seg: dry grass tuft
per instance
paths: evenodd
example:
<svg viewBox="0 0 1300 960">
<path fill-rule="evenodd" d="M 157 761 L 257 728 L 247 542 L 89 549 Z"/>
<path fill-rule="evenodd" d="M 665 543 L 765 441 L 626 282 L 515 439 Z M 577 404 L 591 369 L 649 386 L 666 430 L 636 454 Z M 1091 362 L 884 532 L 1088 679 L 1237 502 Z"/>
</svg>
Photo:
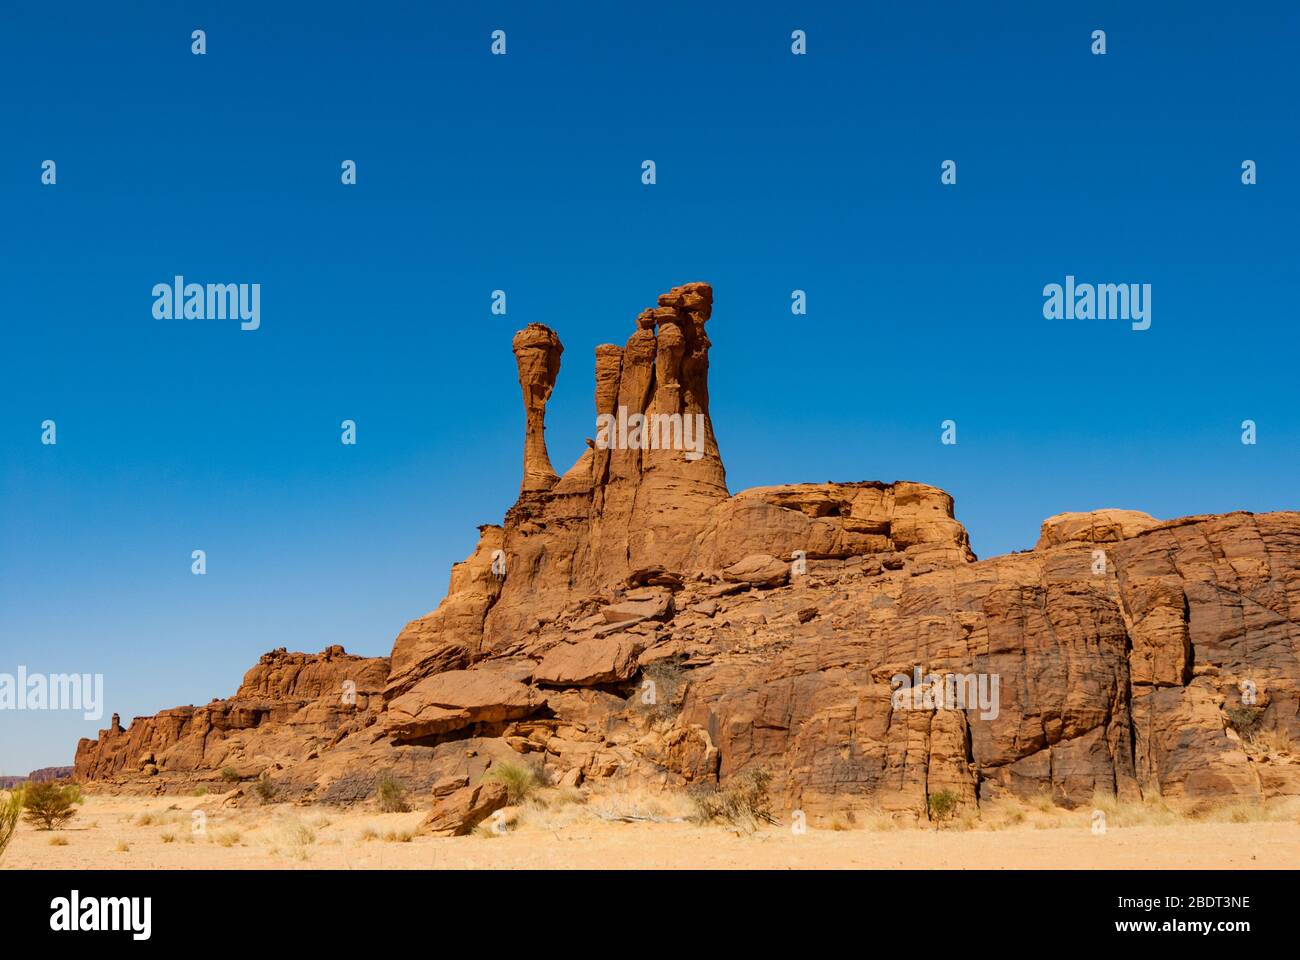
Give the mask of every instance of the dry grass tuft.
<svg viewBox="0 0 1300 960">
<path fill-rule="evenodd" d="M 734 777 L 721 787 L 703 787 L 689 793 L 695 804 L 694 820 L 702 824 L 721 823 L 751 833 L 761 824 L 777 824 L 776 819 L 771 811 L 771 801 L 767 791 L 772 777 L 765 770 L 753 769 Z"/>
<path fill-rule="evenodd" d="M 518 804 L 529 798 L 535 791 L 546 785 L 547 780 L 544 769 L 537 765 L 505 761 L 494 763 L 484 775 L 483 780 L 500 782 L 507 787 L 508 802 L 513 805 Z"/>
<path fill-rule="evenodd" d="M 1266 754 L 1274 756 L 1290 756 L 1296 754 L 1296 745 L 1288 732 L 1277 729 L 1257 731 L 1250 739 L 1251 746 Z"/>
</svg>

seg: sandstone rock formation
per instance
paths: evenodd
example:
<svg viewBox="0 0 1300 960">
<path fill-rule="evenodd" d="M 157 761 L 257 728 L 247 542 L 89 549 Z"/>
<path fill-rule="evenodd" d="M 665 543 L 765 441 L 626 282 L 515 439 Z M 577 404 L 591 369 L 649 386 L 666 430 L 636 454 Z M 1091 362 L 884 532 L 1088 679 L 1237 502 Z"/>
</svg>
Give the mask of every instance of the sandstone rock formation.
<svg viewBox="0 0 1300 960">
<path fill-rule="evenodd" d="M 495 811 L 506 806 L 508 802 L 508 790 L 503 784 L 492 781 L 485 781 L 472 785 L 466 784 L 444 795 L 435 789 L 433 807 L 422 825 L 422 830 L 436 836 L 456 836 L 465 835 Z"/>
<path fill-rule="evenodd" d="M 486 670 L 453 670 L 432 675 L 419 682 L 410 691 L 389 702 L 384 727 L 395 739 L 412 740 L 457 730 L 477 724 L 498 722 L 532 715 L 545 705 L 545 697 L 526 685 Z"/>
<path fill-rule="evenodd" d="M 819 816 L 865 803 L 924 818 L 941 790 L 972 806 L 1003 795 L 1049 794 L 1062 805 L 1088 804 L 1096 792 L 1202 801 L 1300 794 L 1300 761 L 1255 746 L 1251 729 L 1300 737 L 1300 513 L 1236 514 L 1163 521 L 1133 511 L 1105 510 L 1050 517 L 1033 551 L 977 561 L 947 493 L 917 482 L 772 485 L 729 495 L 709 408 L 707 324 L 714 299 L 706 283 L 673 288 L 639 317 L 625 346 L 601 345 L 595 353 L 596 440 L 561 477 L 552 469 L 544 437 L 545 407 L 557 379 L 563 347 L 553 330 L 532 323 L 513 340 L 526 421 L 520 496 L 501 524 L 482 526 L 474 554 L 454 567 L 446 600 L 400 632 L 389 659 L 349 657 L 336 647 L 317 655 L 269 653 L 230 700 L 172 710 L 109 729 L 77 748 L 77 776 L 169 790 L 233 767 L 242 778 L 271 770 L 285 795 L 337 802 L 365 800 L 387 770 L 427 797 L 430 832 L 463 833 L 505 802 L 483 774 L 494 764 L 521 757 L 569 784 L 627 778 L 671 788 L 722 782 L 756 767 L 767 769 L 783 806 Z M 355 702 L 338 700 L 345 679 L 353 683 Z"/>
<path fill-rule="evenodd" d="M 532 323 L 514 336 L 513 349 L 518 367 L 525 408 L 524 476 L 520 491 L 548 491 L 558 480 L 548 456 L 544 433 L 545 408 L 559 371 L 562 347 L 556 334 L 542 324 Z"/>
<path fill-rule="evenodd" d="M 117 714 L 95 742 L 83 739 L 78 745 L 74 776 L 86 780 L 136 774 L 152 767 L 155 773 L 218 771 L 230 767 L 252 775 L 270 766 L 291 764 L 368 726 L 377 718 L 381 692 L 390 668 L 388 658 L 362 658 L 346 654 L 342 647 L 334 646 L 317 655 L 287 652 L 282 648 L 264 655 L 248 673 L 233 697 L 198 707 L 189 706 L 165 710 L 154 716 L 138 718 L 125 730 Z"/>
<path fill-rule="evenodd" d="M 55 766 L 41 768 L 31 771 L 25 776 L 10 776 L 0 775 L 0 789 L 8 789 L 26 782 L 58 781 L 70 778 L 74 772 L 74 766 Z"/>
<path fill-rule="evenodd" d="M 1118 542 L 1157 526 L 1159 521 L 1147 514 L 1137 511 L 1108 509 L 1089 512 L 1060 514 L 1043 521 L 1039 539 L 1036 549 L 1073 542 L 1094 543 Z"/>
</svg>

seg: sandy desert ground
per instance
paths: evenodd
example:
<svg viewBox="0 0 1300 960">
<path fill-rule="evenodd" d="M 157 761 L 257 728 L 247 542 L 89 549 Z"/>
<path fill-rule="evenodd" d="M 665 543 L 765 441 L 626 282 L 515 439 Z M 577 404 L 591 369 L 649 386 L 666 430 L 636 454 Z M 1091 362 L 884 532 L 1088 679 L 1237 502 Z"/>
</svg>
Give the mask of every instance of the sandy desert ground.
<svg viewBox="0 0 1300 960">
<path fill-rule="evenodd" d="M 1219 810 L 1196 820 L 1152 809 L 1112 809 L 1104 835 L 1092 831 L 1091 811 L 1067 811 L 1020 805 L 988 811 L 980 822 L 958 821 L 941 829 L 896 826 L 883 817 L 867 817 L 797 834 L 787 826 L 753 829 L 675 821 L 681 810 L 627 798 L 542 798 L 504 812 L 494 829 L 485 823 L 470 837 L 441 838 L 413 835 L 424 814 L 277 804 L 231 809 L 208 797 L 89 796 L 67 828 L 46 833 L 22 823 L 0 868 L 229 869 L 284 868 L 385 869 L 578 868 L 609 869 L 662 868 L 877 868 L 1295 868 L 1300 865 L 1300 817 L 1294 807 Z M 612 819 L 629 815 L 656 818 L 629 822 Z"/>
</svg>

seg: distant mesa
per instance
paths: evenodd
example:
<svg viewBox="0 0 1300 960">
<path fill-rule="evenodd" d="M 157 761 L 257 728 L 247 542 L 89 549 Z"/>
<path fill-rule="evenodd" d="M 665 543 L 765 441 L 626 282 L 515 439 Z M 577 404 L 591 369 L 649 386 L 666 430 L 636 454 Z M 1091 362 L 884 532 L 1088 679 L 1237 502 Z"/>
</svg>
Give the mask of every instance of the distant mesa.
<svg viewBox="0 0 1300 960">
<path fill-rule="evenodd" d="M 55 766 L 37 769 L 32 771 L 25 776 L 16 776 L 0 775 L 0 789 L 8 789 L 26 782 L 36 782 L 67 779 L 74 774 L 74 766 Z"/>
</svg>

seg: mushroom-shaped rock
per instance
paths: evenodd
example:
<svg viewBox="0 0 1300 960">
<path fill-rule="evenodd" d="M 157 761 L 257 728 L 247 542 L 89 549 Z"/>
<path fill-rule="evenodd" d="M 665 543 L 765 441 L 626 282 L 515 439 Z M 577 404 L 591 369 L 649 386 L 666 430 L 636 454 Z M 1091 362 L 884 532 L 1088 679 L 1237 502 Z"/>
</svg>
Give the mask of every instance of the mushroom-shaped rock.
<svg viewBox="0 0 1300 960">
<path fill-rule="evenodd" d="M 526 427 L 524 458 L 524 475 L 521 487 L 523 492 L 549 490 L 559 479 L 549 460 L 545 439 L 545 410 L 559 371 L 563 348 L 557 334 L 543 324 L 532 323 L 515 335 L 512 342 L 525 409 Z"/>
</svg>

